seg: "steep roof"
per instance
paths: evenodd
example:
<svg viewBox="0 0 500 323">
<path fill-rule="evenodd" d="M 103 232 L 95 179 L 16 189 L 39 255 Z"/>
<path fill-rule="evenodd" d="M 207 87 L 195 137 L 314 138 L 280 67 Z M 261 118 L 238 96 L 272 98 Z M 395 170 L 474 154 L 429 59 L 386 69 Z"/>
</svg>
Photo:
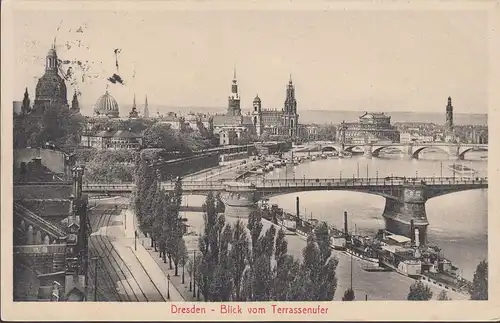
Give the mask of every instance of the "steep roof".
<svg viewBox="0 0 500 323">
<path fill-rule="evenodd" d="M 119 130 L 115 132 L 112 137 L 125 138 L 138 138 L 142 136 L 140 135 L 128 130 Z"/>
</svg>

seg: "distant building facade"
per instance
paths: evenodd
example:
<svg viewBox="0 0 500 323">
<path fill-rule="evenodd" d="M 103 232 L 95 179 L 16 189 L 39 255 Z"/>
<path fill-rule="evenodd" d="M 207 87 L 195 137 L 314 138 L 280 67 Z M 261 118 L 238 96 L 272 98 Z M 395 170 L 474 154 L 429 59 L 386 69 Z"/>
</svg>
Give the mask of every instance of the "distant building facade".
<svg viewBox="0 0 500 323">
<path fill-rule="evenodd" d="M 342 142 L 356 144 L 384 141 L 395 142 L 400 142 L 400 133 L 391 123 L 391 117 L 387 116 L 383 113 L 370 113 L 366 112 L 360 116 L 358 122 L 348 123 L 343 122 L 339 125 L 336 136 Z"/>
<path fill-rule="evenodd" d="M 84 133 L 81 138 L 81 145 L 86 148 L 105 149 L 117 150 L 126 149 L 138 149 L 142 144 L 142 135 L 132 132 L 131 129 L 125 130 L 113 130 L 108 128 L 108 129 L 100 131 L 96 133 L 88 132 Z"/>
<path fill-rule="evenodd" d="M 290 76 L 286 91 L 284 106 L 283 110 L 271 109 L 263 109 L 261 98 L 257 95 L 253 102 L 253 108 L 252 115 L 254 127 L 258 136 L 261 136 L 266 133 L 271 136 L 278 136 L 294 140 L 299 137 L 299 126 L 298 122 L 299 116 L 297 112 L 297 101 L 295 97 L 295 87 Z"/>
<path fill-rule="evenodd" d="M 214 133 L 219 135 L 223 132 L 227 134 L 231 132 L 236 133 L 238 139 L 247 134 L 251 134 L 257 137 L 261 137 L 265 135 L 278 139 L 290 139 L 295 140 L 301 132 L 298 122 L 299 116 L 297 112 L 297 101 L 295 97 L 295 89 L 291 77 L 286 89 L 286 95 L 283 109 L 264 109 L 261 99 L 257 94 L 253 101 L 252 111 L 244 116 L 241 111 L 241 99 L 238 90 L 238 86 L 236 78 L 236 74 L 234 74 L 231 88 L 231 92 L 228 98 L 228 107 L 227 112 L 223 115 L 215 115 L 213 121 Z M 306 132 L 304 127 L 302 132 Z M 226 141 L 221 139 L 221 143 Z"/>
</svg>

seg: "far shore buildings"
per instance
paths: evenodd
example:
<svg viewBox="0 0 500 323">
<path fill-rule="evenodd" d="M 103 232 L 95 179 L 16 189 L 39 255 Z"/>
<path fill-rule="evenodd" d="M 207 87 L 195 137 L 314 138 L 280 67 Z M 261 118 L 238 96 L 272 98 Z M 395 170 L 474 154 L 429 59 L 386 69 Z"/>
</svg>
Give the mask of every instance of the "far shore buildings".
<svg viewBox="0 0 500 323">
<path fill-rule="evenodd" d="M 254 98 L 252 106 L 252 111 L 242 115 L 241 102 L 236 76 L 234 72 L 231 88 L 231 92 L 228 98 L 228 106 L 226 114 L 214 115 L 213 122 L 214 133 L 219 136 L 221 145 L 230 145 L 238 143 L 242 138 L 250 136 L 261 139 L 266 136 L 275 139 L 287 139 L 296 140 L 300 134 L 300 129 L 298 121 L 299 115 L 297 112 L 297 101 L 295 97 L 295 89 L 291 77 L 287 86 L 286 92 L 286 96 L 283 109 L 264 109 L 262 101 L 258 95 Z"/>
<path fill-rule="evenodd" d="M 359 117 L 359 121 L 350 123 L 342 122 L 337 129 L 337 136 L 338 140 L 345 143 L 360 144 L 378 142 L 400 142 L 400 133 L 391 123 L 391 117 L 384 114 L 385 113 L 374 112 L 372 113 L 366 112 Z"/>
</svg>

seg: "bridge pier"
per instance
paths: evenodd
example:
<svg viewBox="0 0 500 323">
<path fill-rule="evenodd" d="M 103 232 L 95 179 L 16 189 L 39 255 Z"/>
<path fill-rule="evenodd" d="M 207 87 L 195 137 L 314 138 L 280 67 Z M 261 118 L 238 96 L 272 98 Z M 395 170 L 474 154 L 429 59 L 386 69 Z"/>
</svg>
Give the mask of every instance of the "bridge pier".
<svg viewBox="0 0 500 323">
<path fill-rule="evenodd" d="M 373 156 L 373 148 L 371 144 L 366 144 L 364 147 L 364 152 L 363 157 L 369 159 L 371 159 Z"/>
<path fill-rule="evenodd" d="M 254 186 L 249 183 L 239 182 L 232 182 L 226 184 L 225 191 L 221 199 L 225 205 L 225 215 L 226 219 L 231 220 L 239 219 L 246 220 L 249 216 L 251 212 L 256 210 L 256 205 L 255 194 L 256 190 Z"/>
<path fill-rule="evenodd" d="M 399 194 L 396 194 L 392 197 L 386 197 L 386 204 L 383 214 L 386 230 L 396 234 L 403 235 L 410 238 L 412 233 L 411 226 L 411 221 L 413 220 L 414 226 L 419 232 L 419 240 L 421 244 L 427 244 L 427 228 L 429 224 L 426 215 L 425 204 L 427 200 L 426 194 L 426 188 L 424 184 L 406 184 L 399 190 Z"/>
</svg>

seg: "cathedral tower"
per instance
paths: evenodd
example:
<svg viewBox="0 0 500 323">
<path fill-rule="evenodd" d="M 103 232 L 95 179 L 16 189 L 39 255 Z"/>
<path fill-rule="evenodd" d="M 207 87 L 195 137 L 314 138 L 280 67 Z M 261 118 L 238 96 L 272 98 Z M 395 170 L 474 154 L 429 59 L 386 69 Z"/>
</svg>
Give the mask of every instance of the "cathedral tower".
<svg viewBox="0 0 500 323">
<path fill-rule="evenodd" d="M 234 69 L 231 89 L 231 93 L 228 98 L 228 108 L 227 115 L 234 116 L 241 116 L 240 97 L 238 91 L 238 87 L 236 77 L 236 69 Z"/>
<path fill-rule="evenodd" d="M 261 100 L 257 94 L 255 98 L 254 97 L 253 105 L 252 118 L 255 131 L 257 135 L 257 136 L 261 136 L 263 131 L 262 109 L 262 105 Z"/>
<path fill-rule="evenodd" d="M 290 138 L 295 139 L 298 133 L 298 119 L 299 115 L 297 113 L 297 102 L 295 96 L 295 88 L 292 81 L 291 75 L 288 83 L 286 91 L 286 97 L 284 105 L 283 116 L 283 131 L 284 131 L 283 135 L 289 136 Z"/>
</svg>

